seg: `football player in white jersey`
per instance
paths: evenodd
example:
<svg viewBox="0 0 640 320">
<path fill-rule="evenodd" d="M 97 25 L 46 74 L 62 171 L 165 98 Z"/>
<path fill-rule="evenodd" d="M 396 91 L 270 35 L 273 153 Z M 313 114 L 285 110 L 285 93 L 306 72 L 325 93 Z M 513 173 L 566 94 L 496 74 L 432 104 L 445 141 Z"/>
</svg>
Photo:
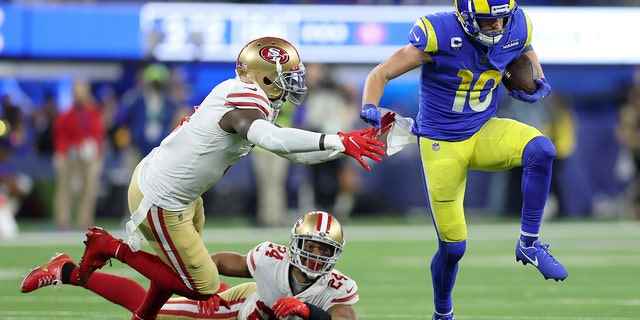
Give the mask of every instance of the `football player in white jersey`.
<svg viewBox="0 0 640 320">
<path fill-rule="evenodd" d="M 127 226 L 128 242 L 111 241 L 104 230 L 93 227 L 86 234 L 86 248 L 79 265 L 79 282 L 85 282 L 93 271 L 102 267 L 109 258 L 115 258 L 149 273 L 151 284 L 144 301 L 134 313 L 132 319 L 154 319 L 163 304 L 175 293 L 191 299 L 204 300 L 219 291 L 218 268 L 210 257 L 200 235 L 204 222 L 204 213 L 201 195 L 217 183 L 228 169 L 256 145 L 297 162 L 312 164 L 331 160 L 342 154 L 354 157 L 366 170 L 370 169 L 363 157 L 379 162 L 384 154 L 383 143 L 376 139 L 377 131 L 370 129 L 334 134 L 324 134 L 290 128 L 280 128 L 273 124 L 282 103 L 300 104 L 306 92 L 304 67 L 295 47 L 285 40 L 271 36 L 251 41 L 240 51 L 236 66 L 237 77 L 218 84 L 192 114 L 157 147 L 139 163 L 133 174 L 129 188 L 129 208 L 132 214 Z M 146 239 L 157 255 L 150 255 L 137 249 L 142 238 Z M 158 275 L 164 266 L 169 266 L 174 272 Z"/>
<path fill-rule="evenodd" d="M 357 318 L 353 306 L 359 299 L 356 282 L 334 268 L 341 255 L 345 243 L 342 228 L 337 219 L 326 212 L 314 211 L 303 215 L 292 228 L 289 247 L 270 242 L 262 242 L 244 255 L 233 252 L 218 252 L 211 257 L 218 267 L 220 274 L 229 276 L 253 278 L 255 282 L 244 283 L 224 290 L 205 301 L 200 301 L 183 298 L 173 298 L 163 305 L 158 315 L 158 319 L 218 319 L 259 320 L 300 318 L 307 320 L 329 319 L 334 320 L 352 320 Z M 22 292 L 31 292 L 42 287 L 58 283 L 81 285 L 110 301 L 124 307 L 133 312 L 142 302 L 145 291 L 140 285 L 129 279 L 101 272 L 94 272 L 85 284 L 80 284 L 74 274 L 78 274 L 78 268 L 67 254 L 59 254 L 48 263 L 33 270 L 22 282 Z"/>
</svg>

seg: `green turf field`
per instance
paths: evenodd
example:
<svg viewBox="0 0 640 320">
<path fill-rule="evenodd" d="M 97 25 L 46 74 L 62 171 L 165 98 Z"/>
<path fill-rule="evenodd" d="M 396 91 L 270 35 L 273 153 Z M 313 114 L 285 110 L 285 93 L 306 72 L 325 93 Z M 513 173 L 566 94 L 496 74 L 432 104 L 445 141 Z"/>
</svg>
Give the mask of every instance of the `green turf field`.
<svg viewBox="0 0 640 320">
<path fill-rule="evenodd" d="M 515 264 L 513 250 L 518 228 L 516 224 L 475 224 L 471 226 L 467 253 L 463 259 L 455 293 L 456 311 L 459 320 L 505 320 L 509 319 L 544 320 L 623 320 L 640 319 L 640 224 L 631 222 L 588 223 L 560 223 L 544 225 L 543 235 L 552 245 L 552 252 L 567 266 L 570 276 L 564 284 L 544 280 L 533 267 Z M 428 263 L 436 245 L 431 225 L 407 226 L 346 226 L 347 247 L 338 268 L 355 279 L 360 286 L 360 301 L 356 307 L 361 319 L 429 319 L 432 310 Z M 81 232 L 60 235 L 28 233 L 16 241 L 0 243 L 0 319 L 128 319 L 128 313 L 81 288 L 69 287 L 45 288 L 30 294 L 21 294 L 18 289 L 21 278 L 31 267 L 45 261 L 56 251 L 65 251 L 78 258 L 81 253 Z M 289 232 L 285 229 L 273 230 L 253 230 L 232 227 L 224 229 L 206 229 L 206 238 L 211 250 L 235 250 L 243 252 L 262 240 L 285 242 Z M 119 262 L 102 270 L 142 279 Z M 226 279 L 231 283 L 238 283 L 232 279 Z"/>
</svg>

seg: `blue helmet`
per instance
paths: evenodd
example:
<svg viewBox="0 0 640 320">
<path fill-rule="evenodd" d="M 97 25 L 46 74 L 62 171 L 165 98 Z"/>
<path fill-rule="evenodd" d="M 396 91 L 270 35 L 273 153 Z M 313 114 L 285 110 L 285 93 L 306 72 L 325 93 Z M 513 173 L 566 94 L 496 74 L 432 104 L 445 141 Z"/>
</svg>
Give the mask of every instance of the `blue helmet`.
<svg viewBox="0 0 640 320">
<path fill-rule="evenodd" d="M 510 18 L 516 10 L 517 5 L 515 0 L 454 0 L 454 4 L 456 8 L 457 17 L 462 27 L 467 34 L 486 46 L 492 46 L 499 42 L 509 26 Z M 483 19 L 506 19 L 502 31 L 482 32 L 477 21 Z"/>
</svg>

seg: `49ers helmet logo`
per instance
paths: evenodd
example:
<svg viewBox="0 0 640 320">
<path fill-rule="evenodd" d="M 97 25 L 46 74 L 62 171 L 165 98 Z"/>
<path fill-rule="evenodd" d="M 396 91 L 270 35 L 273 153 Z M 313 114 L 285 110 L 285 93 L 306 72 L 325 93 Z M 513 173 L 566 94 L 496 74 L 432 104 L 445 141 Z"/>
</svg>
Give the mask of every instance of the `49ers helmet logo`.
<svg viewBox="0 0 640 320">
<path fill-rule="evenodd" d="M 274 64 L 278 59 L 280 64 L 286 64 L 289 60 L 289 54 L 283 49 L 279 47 L 271 46 L 267 46 L 260 49 L 259 54 L 264 60 Z"/>
</svg>

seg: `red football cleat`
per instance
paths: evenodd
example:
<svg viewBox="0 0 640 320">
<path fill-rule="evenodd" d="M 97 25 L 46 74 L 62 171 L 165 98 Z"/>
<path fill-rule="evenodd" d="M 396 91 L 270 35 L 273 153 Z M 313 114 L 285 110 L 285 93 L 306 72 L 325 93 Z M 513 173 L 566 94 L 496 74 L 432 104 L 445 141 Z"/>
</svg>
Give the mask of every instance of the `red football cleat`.
<svg viewBox="0 0 640 320">
<path fill-rule="evenodd" d="M 122 244 L 121 240 L 115 238 L 105 230 L 99 227 L 91 227 L 85 234 L 87 239 L 84 241 L 85 249 L 79 265 L 78 279 L 80 284 L 85 284 L 89 277 L 94 271 L 103 267 L 110 258 L 114 257 L 118 247 Z"/>
<path fill-rule="evenodd" d="M 21 292 L 28 293 L 43 287 L 54 285 L 61 284 L 61 275 L 62 267 L 69 262 L 75 266 L 75 264 L 71 258 L 65 253 L 58 253 L 45 264 L 34 268 L 30 273 L 26 275 L 21 284 Z"/>
</svg>

